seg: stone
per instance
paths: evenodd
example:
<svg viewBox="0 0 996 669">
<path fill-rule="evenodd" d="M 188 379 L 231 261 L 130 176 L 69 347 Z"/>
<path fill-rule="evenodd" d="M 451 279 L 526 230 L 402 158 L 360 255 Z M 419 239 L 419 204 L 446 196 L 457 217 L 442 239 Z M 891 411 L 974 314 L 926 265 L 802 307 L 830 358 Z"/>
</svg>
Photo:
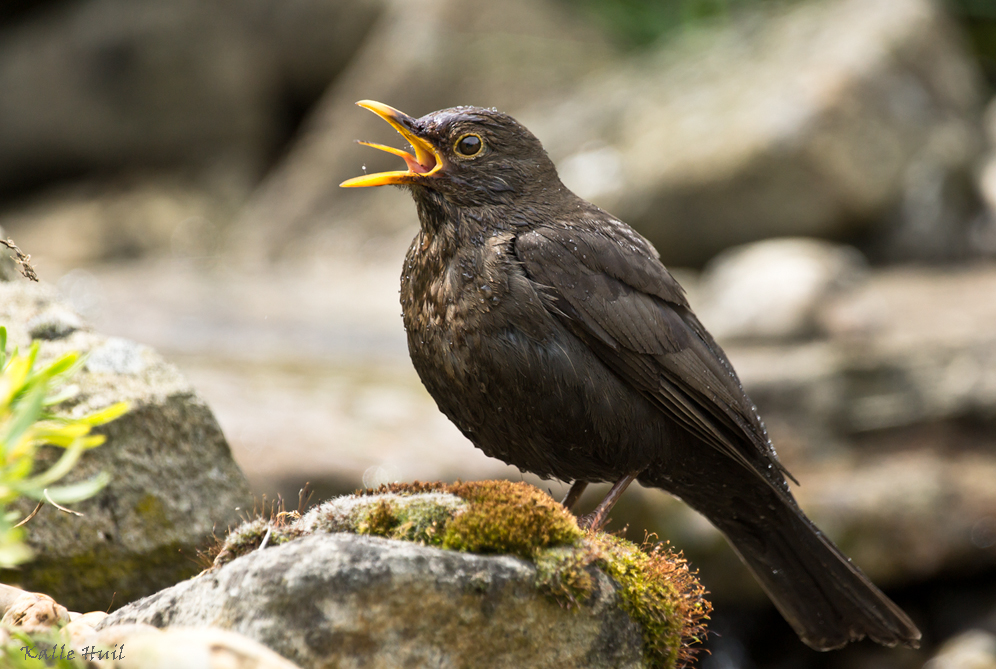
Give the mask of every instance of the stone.
<svg viewBox="0 0 996 669">
<path fill-rule="evenodd" d="M 996 669 L 996 635 L 985 630 L 974 629 L 960 634 L 946 641 L 935 655 L 924 665 L 923 669 Z"/>
<path fill-rule="evenodd" d="M 824 425 L 828 431 L 848 439 L 882 430 L 921 427 L 974 418 L 985 421 L 996 415 L 996 304 L 990 297 L 996 293 L 996 264 L 984 263 L 960 268 L 899 267 L 871 272 L 863 283 L 823 304 L 817 317 L 826 335 L 820 340 L 779 347 L 730 345 L 726 350 L 764 417 L 795 415 L 794 425 Z"/>
<path fill-rule="evenodd" d="M 97 639 L 96 627 L 108 614 L 103 611 L 93 611 L 83 614 L 70 612 L 70 622 L 62 628 L 61 633 L 70 640 L 73 648 L 81 648 L 88 645 L 92 645 Z"/>
<path fill-rule="evenodd" d="M 984 112 L 983 119 L 986 136 L 986 155 L 978 172 L 977 181 L 977 187 L 985 206 L 985 210 L 976 220 L 972 241 L 979 254 L 992 256 L 996 255 L 996 100 L 991 99 Z"/>
<path fill-rule="evenodd" d="M 70 619 L 67 609 L 58 603 L 51 597 L 45 594 L 22 591 L 18 596 L 5 605 L 1 623 L 9 629 L 14 629 L 29 634 L 49 631 L 56 625 L 68 623 Z M 4 585 L 5 595 L 16 589 Z"/>
<path fill-rule="evenodd" d="M 554 104 L 541 103 L 517 117 L 538 136 L 562 170 L 565 184 L 635 227 L 657 245 L 666 264 L 699 266 L 725 248 L 770 237 L 803 236 L 835 240 L 864 238 L 877 257 L 940 259 L 965 253 L 967 228 L 977 212 L 970 175 L 980 148 L 981 77 L 940 4 L 926 0 L 832 0 L 792 4 L 690 33 L 587 82 Z"/>
<path fill-rule="evenodd" d="M 17 266 L 13 258 L 9 249 L 3 246 L 0 250 L 0 282 L 14 280 L 19 274 L 17 270 Z M 0 239 L 8 240 L 7 232 L 0 225 Z"/>
<path fill-rule="evenodd" d="M 32 339 L 59 339 L 67 336 L 83 327 L 82 319 L 71 310 L 56 305 L 52 308 L 38 315 L 28 322 L 27 328 Z"/>
<path fill-rule="evenodd" d="M 604 576 L 596 582 L 597 593 L 590 608 L 568 610 L 536 593 L 536 568 L 521 559 L 505 556 L 482 556 L 427 547 L 408 542 L 347 534 L 314 535 L 244 556 L 215 571 L 177 585 L 112 613 L 100 629 L 133 622 L 165 626 L 215 626 L 239 632 L 269 647 L 307 669 L 362 662 L 395 666 L 415 666 L 461 664 L 478 667 L 560 666 L 565 667 L 641 667 L 640 631 L 616 606 L 612 583 Z"/>
<path fill-rule="evenodd" d="M 395 163 L 351 141 L 358 138 L 398 143 L 392 130 L 378 126 L 376 117 L 353 105 L 362 98 L 382 101 L 417 117 L 440 108 L 458 105 L 495 106 L 510 112 L 563 93 L 582 78 L 616 60 L 615 52 L 604 35 L 585 23 L 575 10 L 551 0 L 507 0 L 499 4 L 482 0 L 391 0 L 352 61 L 310 114 L 286 158 L 264 180 L 228 237 L 235 253 L 251 262 L 280 255 L 287 257 L 308 256 L 334 245 L 341 246 L 340 227 L 356 231 L 364 239 L 401 233 L 409 237 L 416 224 L 414 209 L 401 193 L 339 193 L 338 183 L 365 170 L 391 169 Z"/>
<path fill-rule="evenodd" d="M 45 276 L 52 277 L 80 267 L 103 262 L 129 260 L 146 257 L 163 257 L 188 262 L 200 260 L 203 264 L 218 255 L 223 232 L 250 191 L 252 179 L 235 166 L 218 169 L 198 180 L 162 171 L 128 178 L 89 179 L 47 189 L 0 212 L 0 222 L 33 258 Z"/>
<path fill-rule="evenodd" d="M 148 363 L 145 354 L 148 348 L 126 339 L 117 337 L 112 337 L 91 351 L 84 364 L 88 371 L 96 373 L 137 375 L 145 369 Z"/>
<path fill-rule="evenodd" d="M 120 0 L 86 0 L 58 5 L 24 16 L 24 20 L 5 27 L 0 38 L 0 89 L 7 91 L 0 102 L 0 191 L 17 190 L 82 171 L 161 166 L 208 167 L 236 162 L 257 179 L 276 145 L 288 131 L 288 117 L 315 99 L 350 57 L 381 10 L 377 0 L 254 0 L 250 2 L 175 0 L 167 3 Z"/>
<path fill-rule="evenodd" d="M 192 629 L 174 628 L 161 631 L 150 626 L 124 625 L 107 629 L 96 637 L 96 642 L 99 647 L 121 651 L 119 659 L 101 662 L 101 667 L 112 669 L 146 669 L 150 667 L 196 667 L 200 669 L 300 669 L 299 665 L 293 663 L 246 636 L 218 628 L 196 628 Z"/>
<path fill-rule="evenodd" d="M 717 339 L 791 340 L 812 337 L 819 333 L 817 315 L 826 300 L 859 282 L 868 269 L 860 252 L 851 247 L 814 239 L 783 238 L 758 242 L 724 251 L 706 266 L 698 286 L 696 312 L 702 322 Z"/>
<path fill-rule="evenodd" d="M 212 625 L 246 634 L 306 668 L 370 663 L 377 666 L 444 666 L 675 667 L 693 658 L 711 608 L 683 559 L 662 545 L 642 548 L 606 534 L 581 532 L 573 515 L 545 493 L 522 482 L 480 481 L 454 484 L 434 483 L 393 484 L 322 503 L 302 515 L 291 511 L 248 520 L 223 539 L 211 569 L 190 580 L 118 610 L 99 624 L 98 633 L 135 623 L 164 627 Z"/>
<path fill-rule="evenodd" d="M 63 483 L 87 479 L 104 470 L 112 476 L 109 484 L 93 498 L 73 505 L 82 517 L 64 513 L 47 504 L 25 525 L 26 539 L 35 552 L 34 559 L 15 571 L 3 572 L 3 580 L 49 594 L 74 610 L 107 609 L 158 590 L 196 572 L 195 552 L 209 541 L 214 531 L 234 522 L 251 501 L 247 485 L 212 414 L 180 372 L 150 348 L 122 339 L 105 337 L 84 326 L 58 339 L 38 339 L 41 364 L 73 350 L 92 355 L 73 380 L 79 392 L 57 410 L 76 417 L 124 400 L 131 404 L 129 413 L 96 430 L 107 435 L 107 442 L 83 456 Z M 26 351 L 32 343 L 26 324 L 53 309 L 68 310 L 50 285 L 17 281 L 0 284 L 0 323 L 8 329 L 8 347 Z M 57 449 L 45 448 L 39 453 L 40 467 L 54 462 Z M 12 508 L 26 517 L 36 503 L 22 498 Z"/>
</svg>

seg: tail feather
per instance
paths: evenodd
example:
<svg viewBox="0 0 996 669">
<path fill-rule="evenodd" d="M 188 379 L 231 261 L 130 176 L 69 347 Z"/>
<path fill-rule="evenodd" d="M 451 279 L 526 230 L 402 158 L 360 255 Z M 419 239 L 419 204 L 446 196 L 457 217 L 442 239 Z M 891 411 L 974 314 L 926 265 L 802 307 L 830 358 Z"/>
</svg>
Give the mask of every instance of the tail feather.
<svg viewBox="0 0 996 669">
<path fill-rule="evenodd" d="M 832 650 L 866 637 L 886 646 L 902 645 L 917 648 L 921 634 L 909 617 L 865 576 L 799 509 L 787 491 L 783 495 L 766 485 L 737 486 L 736 494 L 730 494 L 731 487 L 722 486 L 715 476 L 719 472 L 713 469 L 713 477 L 691 476 L 685 480 L 665 479 L 646 482 L 670 490 L 708 518 L 725 536 L 783 616 L 806 644 L 817 650 Z"/>
<path fill-rule="evenodd" d="M 757 527 L 735 522 L 723 523 L 720 528 L 783 616 L 807 645 L 818 650 L 833 650 L 865 637 L 887 646 L 901 644 L 915 648 L 919 646 L 920 632 L 906 614 L 880 590 L 827 538 L 798 510 L 784 507 L 775 523 L 765 525 L 760 534 Z"/>
</svg>

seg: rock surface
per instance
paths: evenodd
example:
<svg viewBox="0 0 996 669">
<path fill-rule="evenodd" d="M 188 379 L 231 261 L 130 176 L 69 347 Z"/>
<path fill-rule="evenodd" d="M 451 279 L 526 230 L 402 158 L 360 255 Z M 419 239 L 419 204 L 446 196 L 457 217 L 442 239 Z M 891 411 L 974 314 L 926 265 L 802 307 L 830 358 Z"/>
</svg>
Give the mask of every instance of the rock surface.
<svg viewBox="0 0 996 669">
<path fill-rule="evenodd" d="M 817 315 L 827 335 L 817 341 L 785 346 L 726 346 L 731 359 L 768 422 L 790 419 L 794 429 L 804 430 L 806 425 L 848 439 L 888 429 L 922 427 L 966 420 L 987 421 L 996 415 L 996 305 L 996 265 L 980 264 L 958 269 L 930 268 L 896 268 L 872 273 L 863 283 L 823 304 Z M 823 449 L 834 445 L 823 439 L 818 441 Z"/>
<path fill-rule="evenodd" d="M 379 12 L 381 3 L 373 0 L 309 0 L 240 2 L 180 0 L 162 3 L 119 0 L 90 0 L 56 5 L 6 29 L 0 39 L 0 88 L 7 93 L 0 100 L 0 192 L 83 170 L 113 170 L 128 166 L 201 165 L 239 162 L 242 170 L 257 175 L 286 127 L 291 108 L 312 101 L 344 65 Z"/>
<path fill-rule="evenodd" d="M 50 596 L 39 593 L 31 593 L 6 585 L 0 584 L 0 610 L 2 614 L 0 621 L 7 629 L 17 628 L 25 632 L 30 633 L 49 630 L 53 625 L 70 623 L 70 615 L 66 608 L 54 601 Z"/>
<path fill-rule="evenodd" d="M 107 435 L 107 443 L 83 456 L 65 482 L 88 478 L 103 470 L 112 475 L 110 484 L 96 496 L 75 506 L 83 518 L 64 513 L 47 504 L 26 526 L 28 543 L 37 551 L 35 559 L 17 571 L 4 573 L 4 580 L 47 593 L 74 610 L 105 609 L 158 590 L 196 572 L 195 553 L 215 532 L 238 520 L 238 510 L 250 502 L 247 485 L 212 414 L 181 374 L 150 348 L 122 338 L 108 338 L 85 327 L 45 328 L 39 355 L 43 362 L 73 350 L 89 354 L 83 369 L 74 380 L 80 392 L 59 408 L 71 415 L 82 415 L 122 400 L 131 403 L 131 410 L 118 420 L 96 430 Z M 28 323 L 64 323 L 67 309 L 50 286 L 17 282 L 0 283 L 0 324 L 7 326 L 10 346 L 26 350 L 31 342 Z M 15 507 L 25 517 L 35 504 L 22 498 Z M 59 454 L 48 449 L 40 457 L 51 460 Z"/>
<path fill-rule="evenodd" d="M 127 653 L 120 659 L 102 662 L 100 666 L 109 669 L 147 669 L 151 667 L 188 667 L 200 669 L 300 669 L 299 665 L 289 661 L 261 644 L 243 635 L 217 628 L 200 628 L 192 629 L 176 628 L 161 630 L 146 625 L 123 625 L 106 629 L 93 639 L 99 646 L 111 649 L 127 644 Z"/>
<path fill-rule="evenodd" d="M 151 256 L 162 256 L 209 261 L 218 254 L 222 232 L 248 194 L 251 185 L 245 175 L 240 176 L 231 171 L 224 171 L 195 183 L 192 179 L 163 173 L 106 181 L 97 180 L 49 189 L 0 213 L 0 222 L 24 248 L 32 249 L 33 259 L 45 276 L 51 277 L 91 263 Z"/>
<path fill-rule="evenodd" d="M 607 577 L 598 578 L 590 607 L 568 610 L 535 592 L 536 568 L 521 559 L 503 556 L 482 556 L 421 546 L 413 543 L 346 534 L 312 536 L 243 556 L 219 569 L 180 584 L 116 611 L 102 623 L 101 630 L 132 621 L 161 626 L 213 625 L 238 632 L 268 646 L 306 669 L 333 666 L 446 666 L 511 667 L 540 666 L 577 667 L 641 667 L 640 630 L 616 605 L 614 586 Z"/>
<path fill-rule="evenodd" d="M 866 269 L 864 257 L 854 248 L 819 240 L 802 238 L 782 238 L 768 240 L 726 250 L 706 265 L 697 292 L 696 313 L 718 340 L 787 340 L 813 337 L 821 331 L 817 315 L 827 300 L 860 281 Z"/>
<path fill-rule="evenodd" d="M 940 258 L 962 253 L 969 222 L 975 211 L 970 192 L 970 168 L 980 148 L 981 79 L 939 3 L 923 0 L 834 0 L 789 4 L 765 19 L 732 22 L 718 30 L 699 32 L 590 82 L 555 105 L 541 105 L 518 118 L 539 137 L 560 167 L 566 185 L 636 227 L 656 244 L 667 263 L 699 265 L 726 247 L 768 237 L 801 235 L 837 239 L 861 235 L 881 238 L 878 253 L 905 258 Z"/>
<path fill-rule="evenodd" d="M 982 630 L 971 630 L 946 641 L 937 654 L 926 663 L 923 669 L 996 669 L 996 635 Z"/>
</svg>

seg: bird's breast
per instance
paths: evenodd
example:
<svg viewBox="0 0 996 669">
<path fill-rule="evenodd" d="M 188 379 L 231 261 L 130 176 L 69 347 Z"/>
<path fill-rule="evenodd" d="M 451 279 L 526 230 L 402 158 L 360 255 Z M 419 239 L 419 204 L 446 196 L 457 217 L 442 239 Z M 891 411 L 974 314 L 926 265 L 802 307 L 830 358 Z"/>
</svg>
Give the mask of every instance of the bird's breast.
<svg viewBox="0 0 996 669">
<path fill-rule="evenodd" d="M 543 340 L 549 317 L 515 259 L 512 249 L 512 234 L 493 234 L 475 243 L 448 245 L 428 239 L 421 233 L 413 243 L 406 260 L 401 293 L 404 320 L 412 362 L 428 389 L 439 400 L 438 393 L 452 394 L 456 391 L 476 392 L 494 372 L 490 367 L 494 359 L 496 347 L 502 348 L 510 338 Z"/>
<path fill-rule="evenodd" d="M 410 247 L 403 274 L 401 294 L 405 325 L 410 337 L 417 334 L 421 340 L 436 340 L 447 347 L 466 344 L 468 338 L 487 330 L 490 318 L 509 296 L 508 269 L 511 239 L 503 236 L 492 236 L 477 244 L 456 245 L 421 233 Z"/>
</svg>

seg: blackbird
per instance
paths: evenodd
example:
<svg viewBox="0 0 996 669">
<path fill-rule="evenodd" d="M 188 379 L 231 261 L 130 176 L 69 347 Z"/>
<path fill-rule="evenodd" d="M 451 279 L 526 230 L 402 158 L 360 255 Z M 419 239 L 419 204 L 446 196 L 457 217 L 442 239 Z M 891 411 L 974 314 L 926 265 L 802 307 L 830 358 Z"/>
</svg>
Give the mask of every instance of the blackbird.
<svg viewBox="0 0 996 669">
<path fill-rule="evenodd" d="M 574 482 L 564 504 L 571 507 L 589 481 L 615 483 L 587 523 L 600 528 L 613 504 L 632 480 L 670 492 L 707 517 L 725 536 L 801 639 L 817 651 L 835 649 L 866 636 L 881 644 L 917 647 L 920 633 L 903 611 L 877 588 L 799 509 L 761 420 L 727 358 L 690 309 L 683 290 L 660 261 L 656 249 L 628 225 L 566 189 L 538 139 L 514 119 L 493 109 L 455 106 L 416 119 L 377 101 L 356 103 L 378 114 L 410 142 L 415 153 L 361 141 L 403 158 L 409 169 L 361 176 L 342 183 L 346 187 L 401 185 L 411 190 L 421 226 L 406 256 L 400 284 L 404 323 L 413 365 L 441 411 L 484 453 L 542 477 Z"/>
</svg>

